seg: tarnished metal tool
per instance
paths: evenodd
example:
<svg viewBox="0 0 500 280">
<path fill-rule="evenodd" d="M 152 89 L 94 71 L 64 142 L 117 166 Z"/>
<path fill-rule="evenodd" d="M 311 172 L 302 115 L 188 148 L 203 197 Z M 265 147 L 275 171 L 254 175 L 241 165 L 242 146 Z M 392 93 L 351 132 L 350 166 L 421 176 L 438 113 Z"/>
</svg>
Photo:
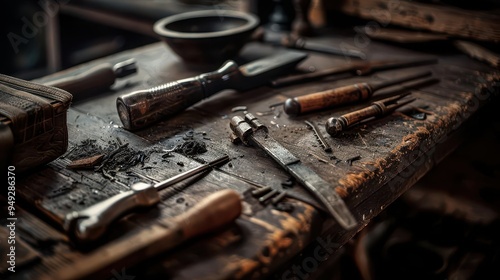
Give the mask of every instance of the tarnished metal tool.
<svg viewBox="0 0 500 280">
<path fill-rule="evenodd" d="M 83 210 L 72 212 L 65 216 L 64 224 L 64 228 L 77 242 L 86 242 L 96 240 L 104 234 L 110 224 L 125 214 L 130 212 L 138 208 L 143 208 L 153 206 L 160 202 L 159 191 L 176 183 L 229 161 L 229 157 L 227 155 L 215 160 L 179 174 L 168 179 L 153 185 L 141 182 L 133 184 L 130 190 L 120 193 Z"/>
<path fill-rule="evenodd" d="M 226 89 L 233 89 L 239 91 L 245 91 L 266 84 L 269 80 L 285 73 L 296 66 L 299 62 L 306 58 L 307 54 L 295 51 L 287 51 L 283 53 L 257 60 L 239 67 L 234 61 L 229 61 L 216 71 L 199 75 L 195 77 L 175 81 L 149 89 L 137 91 L 120 96 L 117 100 L 117 108 L 119 116 L 125 129 L 134 130 L 144 127 L 160 120 L 178 113 L 200 101 Z"/>
<path fill-rule="evenodd" d="M 375 117 L 379 117 L 387 114 L 417 99 L 413 98 L 400 102 L 403 97 L 404 97 L 410 94 L 408 93 L 387 98 L 374 102 L 369 106 L 365 108 L 346 114 L 339 117 L 333 117 L 328 119 L 326 123 L 325 128 L 328 134 L 335 136 L 339 133 L 349 128 L 362 121 Z"/>
<path fill-rule="evenodd" d="M 384 61 L 362 62 L 355 62 L 351 64 L 321 70 L 314 72 L 283 77 L 271 81 L 271 85 L 274 87 L 281 87 L 300 83 L 304 83 L 321 79 L 329 76 L 341 74 L 351 74 L 360 76 L 364 76 L 375 72 L 387 70 L 405 68 L 431 64 L 435 64 L 439 60 L 432 58 L 428 58 L 426 59 L 417 59 L 398 61 Z"/>
<path fill-rule="evenodd" d="M 314 123 L 307 121 L 304 122 L 313 130 L 315 136 L 325 152 L 331 152 L 332 150 L 331 146 L 326 142 L 326 141 L 319 130 L 319 129 Z"/>
<path fill-rule="evenodd" d="M 363 52 L 359 50 L 351 48 L 347 48 L 337 47 L 336 46 L 318 43 L 308 41 L 305 37 L 294 34 L 283 34 L 279 32 L 267 32 L 262 28 L 255 30 L 253 35 L 253 39 L 271 45 L 285 47 L 291 49 L 301 50 L 320 53 L 339 56 L 350 57 L 360 59 L 366 59 L 367 55 Z"/>
<path fill-rule="evenodd" d="M 285 101 L 284 110 L 288 115 L 294 116 L 313 111 L 324 109 L 331 107 L 362 101 L 371 98 L 375 91 L 391 86 L 402 83 L 430 76 L 433 73 L 429 71 L 425 71 L 404 76 L 396 79 L 375 83 L 369 83 L 363 82 L 319 92 L 308 94 L 293 98 L 290 98 Z M 422 83 L 426 83 L 429 81 L 422 81 Z"/>
<path fill-rule="evenodd" d="M 325 54 L 342 56 L 356 58 L 365 60 L 368 56 L 363 52 L 359 50 L 337 47 L 330 45 L 321 44 L 308 41 L 305 37 L 297 36 L 289 35 L 291 36 L 284 36 L 281 41 L 281 45 L 290 48 L 301 50 L 311 51 Z"/>
<path fill-rule="evenodd" d="M 358 223 L 342 199 L 336 192 L 332 186 L 316 174 L 313 170 L 302 164 L 302 162 L 276 140 L 269 136 L 267 127 L 251 114 L 246 114 L 244 118 L 237 116 L 233 117 L 230 122 L 230 126 L 235 135 L 239 137 L 244 144 L 257 146 L 262 149 L 292 175 L 295 179 L 309 190 L 326 208 L 332 217 L 334 217 L 343 228 L 348 229 L 354 228 Z"/>
<path fill-rule="evenodd" d="M 167 252 L 171 249 L 195 237 L 218 230 L 234 221 L 242 214 L 242 204 L 240 194 L 230 189 L 226 189 L 214 193 L 203 199 L 189 210 L 175 217 L 161 218 L 154 224 L 145 228 L 138 234 L 115 240 L 80 258 L 75 262 L 64 267 L 54 275 L 46 276 L 43 280 L 55 279 L 64 280 L 99 279 L 108 279 L 112 278 L 112 272 L 121 271 L 124 267 L 128 269 L 146 260 Z"/>
</svg>

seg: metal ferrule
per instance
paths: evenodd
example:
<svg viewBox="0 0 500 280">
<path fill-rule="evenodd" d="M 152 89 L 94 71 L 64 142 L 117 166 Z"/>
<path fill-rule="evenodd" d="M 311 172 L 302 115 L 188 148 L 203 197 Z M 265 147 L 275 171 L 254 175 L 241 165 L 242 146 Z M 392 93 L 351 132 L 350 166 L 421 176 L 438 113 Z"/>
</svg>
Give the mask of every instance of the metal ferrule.
<svg viewBox="0 0 500 280">
<path fill-rule="evenodd" d="M 380 114 L 385 114 L 388 110 L 388 109 L 383 101 L 376 101 L 378 102 L 374 102 L 371 104 L 377 106 L 380 110 Z"/>
<path fill-rule="evenodd" d="M 231 119 L 230 123 L 230 127 L 235 134 L 237 136 L 238 136 L 245 145 L 248 145 L 248 138 L 253 132 L 252 128 L 243 118 L 239 116 L 236 116 Z"/>
<path fill-rule="evenodd" d="M 245 121 L 248 122 L 251 126 L 253 128 L 256 130 L 264 129 L 266 133 L 267 131 L 268 133 L 268 128 L 257 119 L 253 114 L 249 113 L 248 113 L 246 114 L 245 115 Z"/>
</svg>

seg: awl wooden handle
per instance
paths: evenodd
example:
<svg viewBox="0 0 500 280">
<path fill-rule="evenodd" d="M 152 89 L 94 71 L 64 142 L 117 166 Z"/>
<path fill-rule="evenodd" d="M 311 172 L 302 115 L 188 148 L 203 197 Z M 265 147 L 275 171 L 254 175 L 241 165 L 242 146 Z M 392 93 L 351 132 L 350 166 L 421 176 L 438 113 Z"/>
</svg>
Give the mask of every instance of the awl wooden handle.
<svg viewBox="0 0 500 280">
<path fill-rule="evenodd" d="M 91 279 L 111 277 L 113 271 L 120 271 L 124 268 L 129 268 L 156 255 L 167 251 L 193 237 L 214 231 L 234 221 L 241 214 L 242 208 L 240 195 L 234 190 L 225 189 L 210 195 L 186 212 L 172 219 L 161 221 L 154 225 L 141 231 L 132 237 L 121 239 L 107 245 L 80 259 L 75 263 L 62 269 L 57 275 L 52 275 L 45 279 Z"/>
<path fill-rule="evenodd" d="M 324 109 L 335 106 L 361 101 L 370 98 L 373 92 L 370 86 L 366 83 L 359 83 L 324 91 L 287 99 L 284 105 L 284 111 L 289 115 L 298 115 L 309 112 Z"/>
</svg>

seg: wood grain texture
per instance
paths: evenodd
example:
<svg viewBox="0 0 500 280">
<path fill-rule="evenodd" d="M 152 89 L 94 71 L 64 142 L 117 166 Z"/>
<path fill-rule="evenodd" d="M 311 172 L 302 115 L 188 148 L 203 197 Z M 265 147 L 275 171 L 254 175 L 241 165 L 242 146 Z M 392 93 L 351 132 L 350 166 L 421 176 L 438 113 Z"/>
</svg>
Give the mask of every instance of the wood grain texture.
<svg viewBox="0 0 500 280">
<path fill-rule="evenodd" d="M 500 15 L 494 11 L 478 11 L 462 9 L 448 5 L 441 5 L 421 3 L 413 1 L 395 1 L 379 0 L 375 1 L 367 0 L 341 0 L 337 1 L 332 1 L 329 6 L 347 14 L 360 17 L 365 19 L 374 20 L 382 27 L 386 27 L 390 24 L 395 25 L 447 34 L 452 36 L 477 40 L 495 42 L 500 42 Z"/>
</svg>

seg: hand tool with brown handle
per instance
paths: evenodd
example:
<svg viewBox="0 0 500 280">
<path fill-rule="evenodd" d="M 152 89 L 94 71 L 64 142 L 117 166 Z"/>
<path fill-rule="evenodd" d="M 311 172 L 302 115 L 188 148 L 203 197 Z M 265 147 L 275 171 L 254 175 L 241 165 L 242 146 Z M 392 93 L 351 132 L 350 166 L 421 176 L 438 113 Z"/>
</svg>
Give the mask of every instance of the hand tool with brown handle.
<svg viewBox="0 0 500 280">
<path fill-rule="evenodd" d="M 377 83 L 358 83 L 333 89 L 292 98 L 286 99 L 284 106 L 284 111 L 289 115 L 294 116 L 313 111 L 324 109 L 331 107 L 362 101 L 371 98 L 374 92 L 380 89 L 401 83 L 429 76 L 432 74 L 429 70 L 424 72 L 420 72 L 391 80 Z"/>
<path fill-rule="evenodd" d="M 270 79 L 274 78 L 293 68 L 301 61 L 307 57 L 305 53 L 293 51 L 286 52 L 254 61 L 239 67 L 234 61 L 228 61 L 219 69 L 213 72 L 202 74 L 194 77 L 171 82 L 151 89 L 141 90 L 120 96 L 117 100 L 117 110 L 124 128 L 128 130 L 137 130 L 160 120 L 178 113 L 200 101 L 226 89 L 233 89 L 239 91 L 244 91 L 268 83 Z"/>
<path fill-rule="evenodd" d="M 96 93 L 100 93 L 109 89 L 115 82 L 117 78 L 122 78 L 128 76 L 137 72 L 137 67 L 134 59 L 129 59 L 113 65 L 107 63 L 98 65 L 87 70 L 79 74 L 58 79 L 46 82 L 43 84 L 50 86 L 56 87 L 67 91 L 73 95 L 73 102 L 88 98 Z"/>
<path fill-rule="evenodd" d="M 82 243 L 94 241 L 103 235 L 113 221 L 136 209 L 150 207 L 159 203 L 160 199 L 159 191 L 167 187 L 226 162 L 230 159 L 227 155 L 208 163 L 207 163 L 186 171 L 154 185 L 139 182 L 132 185 L 130 190 L 118 194 L 80 211 L 75 211 L 68 214 L 64 220 L 64 228 L 75 242 Z"/>
<path fill-rule="evenodd" d="M 241 215 L 242 207 L 240 195 L 235 190 L 225 189 L 212 194 L 202 200 L 188 211 L 173 218 L 160 220 L 155 224 L 128 238 L 123 238 L 113 242 L 80 259 L 76 262 L 64 268 L 56 275 L 46 279 L 59 279 L 63 280 L 78 279 L 106 279 L 111 278 L 113 270 L 120 271 L 124 268 L 129 268 L 160 253 L 164 253 L 190 239 L 216 230 L 232 222 Z"/>
<path fill-rule="evenodd" d="M 333 117 L 328 119 L 326 123 L 325 128 L 328 134 L 335 136 L 341 132 L 363 121 L 371 118 L 385 115 L 417 99 L 413 98 L 403 101 L 401 99 L 410 94 L 408 93 L 399 95 L 387 98 L 374 102 L 369 106 L 359 110 L 354 111 L 339 117 Z"/>
</svg>

